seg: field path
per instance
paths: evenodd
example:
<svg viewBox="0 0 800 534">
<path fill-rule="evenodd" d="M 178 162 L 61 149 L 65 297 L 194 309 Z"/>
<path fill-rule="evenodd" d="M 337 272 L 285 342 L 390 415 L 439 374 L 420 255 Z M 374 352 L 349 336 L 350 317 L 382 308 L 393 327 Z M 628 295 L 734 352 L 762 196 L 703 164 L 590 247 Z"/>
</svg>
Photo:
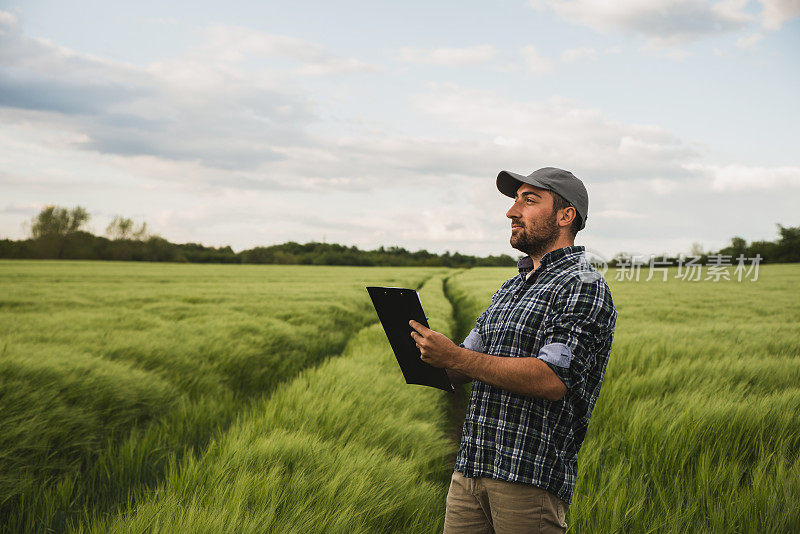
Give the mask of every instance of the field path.
<svg viewBox="0 0 800 534">
<path fill-rule="evenodd" d="M 442 390 L 405 384 L 379 322 L 372 324 L 353 335 L 340 358 L 332 358 L 279 386 L 269 398 L 252 406 L 200 457 L 188 457 L 170 470 L 163 485 L 149 499 L 108 520 L 97 520 L 87 528 L 94 532 L 365 532 L 440 532 L 455 443 L 447 431 L 450 396 Z M 432 276 L 419 291 L 432 328 L 453 336 L 452 308 L 443 291 L 446 271 Z"/>
<path fill-rule="evenodd" d="M 267 398 L 277 387 L 327 359 L 339 357 L 352 336 L 376 319 L 363 285 L 417 286 L 434 274 L 447 272 L 440 268 L 367 268 L 363 267 L 186 265 L 110 262 L 0 262 L 0 333 L 0 399 L 0 532 L 62 532 L 88 525 L 148 498 L 182 462 L 203 456 L 211 441 L 218 441 L 243 412 Z"/>
</svg>

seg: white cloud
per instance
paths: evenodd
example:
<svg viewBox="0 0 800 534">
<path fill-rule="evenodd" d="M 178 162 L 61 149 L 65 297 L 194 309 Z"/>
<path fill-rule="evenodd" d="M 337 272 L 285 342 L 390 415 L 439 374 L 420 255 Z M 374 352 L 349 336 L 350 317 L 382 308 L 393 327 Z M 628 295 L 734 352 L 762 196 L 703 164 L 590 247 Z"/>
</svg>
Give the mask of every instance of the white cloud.
<svg viewBox="0 0 800 534">
<path fill-rule="evenodd" d="M 56 45 L 45 39 L 26 37 L 21 31 L 18 19 L 10 13 L 0 11 L 0 66 L 12 69 L 20 77 L 28 81 L 34 76 L 41 76 L 72 89 L 90 87 L 116 87 L 118 93 L 129 95 L 143 92 L 152 81 L 144 69 L 123 62 L 113 62 L 87 54 L 80 54 L 67 48 Z M 41 100 L 58 99 L 60 94 L 27 94 L 25 98 Z M 80 95 L 81 100 L 91 100 L 95 95 Z M 90 101 L 87 106 L 92 107 Z"/>
<path fill-rule="evenodd" d="M 562 52 L 561 59 L 563 62 L 568 63 L 584 60 L 596 61 L 598 59 L 599 55 L 598 51 L 593 48 L 581 47 L 579 48 L 569 49 Z"/>
<path fill-rule="evenodd" d="M 331 54 L 318 44 L 313 42 L 288 36 L 264 33 L 250 28 L 235 26 L 216 26 L 204 30 L 208 41 L 201 47 L 204 57 L 222 62 L 240 63 L 252 58 L 266 58 L 279 57 L 291 59 L 301 64 L 296 72 L 315 76 L 350 72 L 366 72 L 379 70 L 374 66 L 352 58 L 339 58 Z"/>
<path fill-rule="evenodd" d="M 738 48 L 745 49 L 754 47 L 763 37 L 763 34 L 759 33 L 755 33 L 750 35 L 741 37 L 737 40 L 736 45 Z"/>
<path fill-rule="evenodd" d="M 9 12 L 0 11 L 0 26 L 11 27 L 18 25 L 18 18 L 13 14 Z M 7 31 L 6 29 L 1 31 Z"/>
<path fill-rule="evenodd" d="M 7 14 L 0 19 L 0 66 L 9 68 L 0 71 L 0 105 L 7 107 L 5 114 L 13 120 L 37 124 L 42 131 L 56 132 L 61 146 L 68 137 L 73 148 L 129 156 L 149 156 L 176 161 L 197 162 L 206 167 L 254 171 L 283 157 L 281 147 L 311 144 L 306 128 L 314 121 L 313 106 L 299 82 L 298 75 L 317 76 L 373 69 L 357 59 L 335 57 L 317 44 L 290 37 L 266 34 L 239 27 L 213 27 L 205 33 L 207 41 L 181 55 L 138 66 L 101 59 L 60 47 L 48 41 L 26 37 L 20 30 L 16 18 Z M 276 186 L 280 179 L 250 181 L 254 185 Z"/>
<path fill-rule="evenodd" d="M 555 64 L 553 60 L 542 56 L 533 45 L 525 45 L 520 51 L 523 58 L 525 68 L 527 72 L 534 74 L 545 74 L 551 72 L 553 69 Z"/>
<path fill-rule="evenodd" d="M 656 194 L 663 195 L 668 195 L 674 192 L 679 185 L 679 181 L 662 178 L 653 178 L 648 181 L 651 188 Z"/>
<path fill-rule="evenodd" d="M 249 56 L 260 57 L 270 57 L 279 56 L 290 57 L 298 61 L 307 62 L 317 61 L 326 56 L 324 49 L 318 44 L 301 39 L 284 35 L 266 34 L 250 28 L 229 26 L 214 26 L 204 30 L 207 39 L 202 48 L 207 53 L 213 54 L 211 59 L 235 62 L 240 62 Z"/>
<path fill-rule="evenodd" d="M 747 0 L 729 0 L 713 3 L 702 0 L 620 0 L 613 2 L 602 0 L 534 0 L 530 6 L 539 9 L 546 7 L 552 10 L 564 20 L 584 25 L 602 32 L 616 30 L 645 37 L 651 46 L 660 48 L 669 47 L 724 33 L 737 31 L 745 27 L 753 21 L 753 16 L 746 12 Z"/>
<path fill-rule="evenodd" d="M 800 14 L 800 0 L 758 0 L 763 6 L 763 10 L 761 15 L 762 19 L 762 24 L 765 29 L 774 30 L 779 30 L 783 24 Z"/>
<path fill-rule="evenodd" d="M 398 57 L 400 61 L 419 64 L 448 65 L 461 65 L 485 63 L 489 61 L 496 55 L 497 51 L 493 46 L 487 45 L 479 45 L 471 47 L 457 48 L 424 49 L 409 47 L 401 48 Z"/>
<path fill-rule="evenodd" d="M 608 219 L 619 219 L 624 220 L 648 218 L 645 214 L 623 210 L 602 210 L 602 211 L 593 212 L 592 216 L 597 218 Z"/>
<path fill-rule="evenodd" d="M 570 63 L 587 60 L 592 61 L 596 61 L 603 55 L 617 54 L 621 53 L 621 47 L 609 47 L 603 50 L 598 50 L 594 48 L 586 47 L 580 47 L 566 50 L 561 53 L 561 61 L 565 63 Z"/>
<path fill-rule="evenodd" d="M 583 107 L 573 101 L 561 98 L 553 98 L 544 102 L 507 100 L 488 92 L 473 90 L 453 85 L 434 86 L 431 93 L 415 97 L 414 102 L 419 110 L 443 123 L 453 124 L 462 135 L 465 161 L 472 163 L 472 155 L 477 148 L 464 142 L 474 140 L 481 146 L 490 139 L 493 145 L 485 153 L 494 155 L 490 164 L 507 166 L 508 170 L 527 171 L 546 165 L 560 166 L 574 170 L 579 169 L 598 179 L 627 178 L 647 179 L 665 176 L 689 176 L 680 165 L 695 158 L 696 153 L 668 131 L 652 126 L 625 124 L 610 119 L 597 110 Z"/>
<path fill-rule="evenodd" d="M 674 146 L 670 145 L 665 145 L 661 139 L 649 140 L 644 137 L 639 136 L 635 137 L 630 135 L 622 135 L 619 140 L 619 144 L 616 152 L 621 156 L 628 159 L 635 158 L 645 158 L 655 160 L 663 159 L 665 156 L 669 157 L 674 150 Z"/>
<path fill-rule="evenodd" d="M 680 62 L 693 55 L 692 53 L 687 50 L 674 46 L 669 46 L 665 47 L 660 44 L 655 44 L 652 42 L 651 41 L 640 49 L 642 50 L 656 56 L 661 57 L 673 61 Z"/>
<path fill-rule="evenodd" d="M 800 188 L 800 167 L 789 166 L 775 167 L 767 167 L 736 165 L 727 165 L 719 166 L 713 165 L 685 164 L 686 169 L 697 172 L 708 180 L 708 184 L 711 189 L 717 191 L 779 190 L 788 188 L 793 189 Z"/>
<path fill-rule="evenodd" d="M 0 209 L 0 213 L 16 214 L 33 215 L 42 209 L 45 205 L 40 202 L 11 202 L 2 209 Z"/>
<path fill-rule="evenodd" d="M 353 58 L 334 58 L 322 62 L 305 64 L 294 70 L 297 74 L 318 77 L 339 74 L 361 72 L 380 72 L 381 68 L 365 63 Z"/>
<path fill-rule="evenodd" d="M 496 136 L 493 141 L 496 145 L 508 147 L 518 147 L 521 145 L 521 141 L 518 138 L 500 136 Z"/>
</svg>

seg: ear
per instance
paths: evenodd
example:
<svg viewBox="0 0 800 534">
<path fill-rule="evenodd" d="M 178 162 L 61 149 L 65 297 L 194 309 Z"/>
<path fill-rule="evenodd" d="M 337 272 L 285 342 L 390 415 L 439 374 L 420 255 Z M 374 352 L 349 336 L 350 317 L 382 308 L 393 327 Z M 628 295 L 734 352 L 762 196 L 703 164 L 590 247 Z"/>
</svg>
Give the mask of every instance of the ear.
<svg viewBox="0 0 800 534">
<path fill-rule="evenodd" d="M 570 206 L 559 211 L 557 217 L 557 222 L 560 227 L 566 227 L 571 225 L 577 214 L 574 207 Z"/>
</svg>

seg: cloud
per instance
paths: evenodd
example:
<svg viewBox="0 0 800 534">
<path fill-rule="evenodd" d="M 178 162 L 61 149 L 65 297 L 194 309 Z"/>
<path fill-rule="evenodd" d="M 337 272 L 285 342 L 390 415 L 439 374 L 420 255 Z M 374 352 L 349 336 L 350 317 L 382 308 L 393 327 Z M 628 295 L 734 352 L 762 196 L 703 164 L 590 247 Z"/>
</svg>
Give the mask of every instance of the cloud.
<svg viewBox="0 0 800 534">
<path fill-rule="evenodd" d="M 679 165 L 695 158 L 695 152 L 666 130 L 651 126 L 619 123 L 573 101 L 557 98 L 546 101 L 519 101 L 504 99 L 490 92 L 470 90 L 456 85 L 431 86 L 430 92 L 413 97 L 413 110 L 436 121 L 444 133 L 440 136 L 357 133 L 346 136 L 313 136 L 287 130 L 276 120 L 275 131 L 249 131 L 253 124 L 250 116 L 225 116 L 226 108 L 213 109 L 214 100 L 199 99 L 208 109 L 175 108 L 168 114 L 108 114 L 92 118 L 82 135 L 53 139 L 57 146 L 78 146 L 118 157 L 131 174 L 151 174 L 155 180 L 185 182 L 188 188 L 209 187 L 258 191 L 303 189 L 311 192 L 336 191 L 362 192 L 380 190 L 391 184 L 428 189 L 487 180 L 502 168 L 525 171 L 551 164 L 573 169 L 593 181 L 616 179 L 654 180 L 666 176 L 677 178 L 692 175 Z M 273 109 L 283 95 L 271 95 Z M 227 97 L 236 99 L 235 84 Z M 205 87 L 200 96 L 211 90 Z"/>
<path fill-rule="evenodd" d="M 489 61 L 495 56 L 497 51 L 493 46 L 487 45 L 480 45 L 464 48 L 449 48 L 425 49 L 405 47 L 400 50 L 398 57 L 400 61 L 419 64 L 446 65 L 461 65 L 485 63 Z"/>
<path fill-rule="evenodd" d="M 745 49 L 754 47 L 763 37 L 763 34 L 759 33 L 755 33 L 750 35 L 741 37 L 737 40 L 736 45 L 738 48 Z"/>
<path fill-rule="evenodd" d="M 142 97 L 150 92 L 143 88 L 110 85 L 105 83 L 81 82 L 55 78 L 44 73 L 40 74 L 25 73 L 13 75 L 0 71 L 0 106 L 34 110 L 53 111 L 66 114 L 98 114 L 116 104 Z"/>
<path fill-rule="evenodd" d="M 371 65 L 353 58 L 339 58 L 329 53 L 317 43 L 289 36 L 269 34 L 241 26 L 213 26 L 204 31 L 208 41 L 201 47 L 207 58 L 226 63 L 242 63 L 254 58 L 288 58 L 301 64 L 294 71 L 300 75 L 319 76 L 358 72 L 375 72 L 379 70 L 376 66 Z"/>
<path fill-rule="evenodd" d="M 312 103 L 299 83 L 302 76 L 323 76 L 376 70 L 357 59 L 336 57 L 314 42 L 237 27 L 215 27 L 205 30 L 205 42 L 181 55 L 140 66 L 106 60 L 61 47 L 48 41 L 24 36 L 15 16 L 4 12 L 0 18 L 0 104 L 12 120 L 38 124 L 44 129 L 79 133 L 73 146 L 85 150 L 128 156 L 152 156 L 176 161 L 195 162 L 211 168 L 253 171 L 283 158 L 282 147 L 312 144 L 306 129 L 316 120 Z"/>
<path fill-rule="evenodd" d="M 33 215 L 40 211 L 45 205 L 38 202 L 13 202 L 6 205 L 4 208 L 0 209 L 0 213 L 11 214 Z"/>
<path fill-rule="evenodd" d="M 748 26 L 755 18 L 746 11 L 747 0 L 725 0 L 713 3 L 702 0 L 621 0 L 614 2 L 603 0 L 534 0 L 529 4 L 536 9 L 551 9 L 562 19 L 589 27 L 602 32 L 616 31 L 645 37 L 653 48 L 671 47 L 716 35 L 738 31 Z"/>
<path fill-rule="evenodd" d="M 382 190 L 387 186 L 397 187 L 401 183 L 403 187 L 436 188 L 452 182 L 487 175 L 493 172 L 492 159 L 497 153 L 496 148 L 492 143 L 463 139 L 445 139 L 421 136 L 417 137 L 384 135 L 379 137 L 361 135 L 318 140 L 314 147 L 293 147 L 281 152 L 287 157 L 270 165 L 270 172 L 282 176 L 292 176 L 302 187 L 319 191 L 332 189 L 354 191 L 367 191 Z"/>
<path fill-rule="evenodd" d="M 95 87 L 106 87 L 112 89 L 140 89 L 152 83 L 152 79 L 144 69 L 120 62 L 113 62 L 87 54 L 80 54 L 70 49 L 58 46 L 45 39 L 25 37 L 22 33 L 18 19 L 10 13 L 0 11 L 0 67 L 7 69 L 7 76 L 18 75 L 22 76 L 36 74 L 47 77 L 50 81 L 68 83 L 76 86 Z"/>
<path fill-rule="evenodd" d="M 693 55 L 692 53 L 684 49 L 676 47 L 663 47 L 659 45 L 648 44 L 641 49 L 653 55 L 673 61 L 680 62 Z"/>
<path fill-rule="evenodd" d="M 114 105 L 144 97 L 153 93 L 155 80 L 143 69 L 123 63 L 114 63 L 89 55 L 83 55 L 56 45 L 44 39 L 28 38 L 21 33 L 18 19 L 10 13 L 0 11 L 0 105 L 13 108 L 50 111 L 66 114 L 98 114 Z"/>
<path fill-rule="evenodd" d="M 615 46 L 600 50 L 588 47 L 580 47 L 566 50 L 561 53 L 560 58 L 563 63 L 570 63 L 587 60 L 590 61 L 595 61 L 604 55 L 618 54 L 622 51 L 620 47 Z"/>
<path fill-rule="evenodd" d="M 490 156 L 489 165 L 477 163 L 486 171 L 499 165 L 510 170 L 529 171 L 542 166 L 553 165 L 584 172 L 595 179 L 607 180 L 617 178 L 652 179 L 667 176 L 678 178 L 692 175 L 681 166 L 699 155 L 669 131 L 654 126 L 626 124 L 610 119 L 597 110 L 583 107 L 575 101 L 556 97 L 545 101 L 512 101 L 488 92 L 473 90 L 454 85 L 434 85 L 430 93 L 414 97 L 415 106 L 423 113 L 452 126 L 473 143 L 462 141 L 464 161 L 471 165 L 475 163 L 471 153 L 484 158 L 483 152 Z M 459 172 L 466 172 L 458 160 L 451 160 Z M 486 146 L 490 139 L 493 146 Z"/>
<path fill-rule="evenodd" d="M 695 172 L 706 178 L 708 186 L 715 191 L 735 192 L 742 191 L 800 189 L 800 167 L 787 166 L 777 167 L 767 167 L 736 165 L 725 165 L 721 166 L 713 165 L 688 164 L 684 167 Z"/>
<path fill-rule="evenodd" d="M 236 26 L 212 26 L 203 31 L 207 41 L 200 47 L 207 53 L 213 54 L 209 59 L 227 62 L 244 62 L 248 57 L 265 58 L 280 56 L 287 57 L 302 62 L 318 62 L 329 57 L 320 45 L 306 40 L 288 36 L 263 33 L 249 28 Z"/>
<path fill-rule="evenodd" d="M 674 192 L 680 183 L 676 180 L 667 179 L 663 178 L 654 178 L 647 181 L 652 191 L 659 195 L 668 195 Z"/>
<path fill-rule="evenodd" d="M 787 22 L 800 14 L 800 0 L 758 0 L 763 6 L 763 10 L 761 15 L 762 19 L 762 25 L 765 29 L 772 30 L 779 30 L 785 22 Z"/>
<path fill-rule="evenodd" d="M 592 213 L 593 217 L 597 218 L 608 219 L 623 219 L 621 220 L 637 219 L 648 218 L 645 214 L 624 210 L 602 210 Z"/>
<path fill-rule="evenodd" d="M 319 62 L 311 62 L 303 65 L 295 69 L 295 72 L 301 75 L 315 77 L 319 77 L 350 73 L 367 72 L 381 72 L 380 68 L 366 63 L 353 58 L 334 58 Z"/>
<path fill-rule="evenodd" d="M 589 60 L 594 61 L 598 59 L 599 55 L 596 49 L 583 47 L 565 50 L 561 54 L 561 60 L 566 63 L 569 63 L 582 60 Z"/>
<path fill-rule="evenodd" d="M 545 57 L 541 56 L 537 49 L 532 45 L 527 45 L 520 50 L 520 52 L 523 58 L 526 71 L 533 74 L 545 74 L 551 72 L 555 65 L 553 60 Z"/>
</svg>

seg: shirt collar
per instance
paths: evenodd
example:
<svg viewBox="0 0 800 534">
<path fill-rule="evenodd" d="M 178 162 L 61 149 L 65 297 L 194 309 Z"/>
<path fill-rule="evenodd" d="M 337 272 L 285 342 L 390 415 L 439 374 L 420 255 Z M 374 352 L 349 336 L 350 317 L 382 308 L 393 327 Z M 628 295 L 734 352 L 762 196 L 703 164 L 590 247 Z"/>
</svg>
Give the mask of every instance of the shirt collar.
<svg viewBox="0 0 800 534">
<path fill-rule="evenodd" d="M 561 268 L 577 260 L 577 257 L 584 253 L 585 247 L 573 245 L 554 250 L 547 253 L 543 256 L 540 262 L 539 270 L 548 270 Z M 529 256 L 525 256 L 518 261 L 517 267 L 520 273 L 525 279 L 533 269 L 533 261 Z"/>
</svg>

